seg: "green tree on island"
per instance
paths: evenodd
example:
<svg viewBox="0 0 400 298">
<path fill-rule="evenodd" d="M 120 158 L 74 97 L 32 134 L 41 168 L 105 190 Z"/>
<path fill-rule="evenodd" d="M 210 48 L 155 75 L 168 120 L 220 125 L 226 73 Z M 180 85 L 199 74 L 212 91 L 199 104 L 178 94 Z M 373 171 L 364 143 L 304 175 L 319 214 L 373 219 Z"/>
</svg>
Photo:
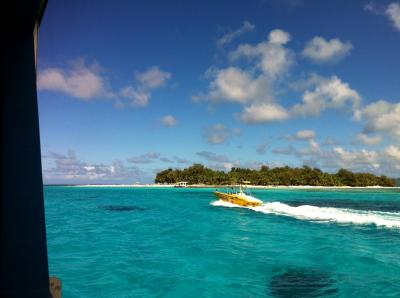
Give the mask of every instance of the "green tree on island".
<svg viewBox="0 0 400 298">
<path fill-rule="evenodd" d="M 381 186 L 392 187 L 396 185 L 395 180 L 383 175 L 379 176 L 369 173 L 357 173 L 344 169 L 340 169 L 336 174 L 324 172 L 317 168 L 313 168 L 306 166 L 293 168 L 288 166 L 282 167 L 270 168 L 267 166 L 262 166 L 259 170 L 253 169 L 233 167 L 229 172 L 219 171 L 208 168 L 200 164 L 195 164 L 184 169 L 174 169 L 170 168 L 157 173 L 155 180 L 156 183 L 166 183 L 171 184 L 181 181 L 186 181 L 190 184 L 223 185 L 230 185 L 239 183 L 247 180 L 256 185 L 276 185 L 297 186 L 301 185 L 320 186 L 356 186 L 360 187 L 369 186 Z"/>
</svg>

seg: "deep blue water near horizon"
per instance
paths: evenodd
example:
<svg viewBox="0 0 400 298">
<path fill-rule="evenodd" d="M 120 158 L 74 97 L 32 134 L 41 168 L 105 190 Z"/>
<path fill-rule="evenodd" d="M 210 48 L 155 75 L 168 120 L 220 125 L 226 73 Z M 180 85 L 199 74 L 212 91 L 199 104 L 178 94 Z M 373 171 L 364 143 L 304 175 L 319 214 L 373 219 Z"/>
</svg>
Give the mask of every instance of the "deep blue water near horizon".
<svg viewBox="0 0 400 298">
<path fill-rule="evenodd" d="M 400 191 L 395 189 L 371 190 L 257 190 L 252 193 L 267 204 L 258 208 L 230 208 L 216 204 L 213 189 L 102 188 L 45 186 L 45 198 L 49 263 L 50 273 L 61 278 L 63 285 L 63 297 L 350 297 L 400 297 Z"/>
</svg>

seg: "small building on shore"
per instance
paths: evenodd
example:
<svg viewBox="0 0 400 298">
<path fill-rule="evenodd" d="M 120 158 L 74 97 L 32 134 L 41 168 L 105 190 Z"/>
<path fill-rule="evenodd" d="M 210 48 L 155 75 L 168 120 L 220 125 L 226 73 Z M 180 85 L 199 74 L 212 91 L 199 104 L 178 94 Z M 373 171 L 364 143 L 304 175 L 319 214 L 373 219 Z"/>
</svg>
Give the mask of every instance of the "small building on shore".
<svg viewBox="0 0 400 298">
<path fill-rule="evenodd" d="M 179 181 L 181 182 L 177 182 L 174 187 L 179 188 L 186 188 L 188 184 L 188 182 L 184 181 Z"/>
</svg>

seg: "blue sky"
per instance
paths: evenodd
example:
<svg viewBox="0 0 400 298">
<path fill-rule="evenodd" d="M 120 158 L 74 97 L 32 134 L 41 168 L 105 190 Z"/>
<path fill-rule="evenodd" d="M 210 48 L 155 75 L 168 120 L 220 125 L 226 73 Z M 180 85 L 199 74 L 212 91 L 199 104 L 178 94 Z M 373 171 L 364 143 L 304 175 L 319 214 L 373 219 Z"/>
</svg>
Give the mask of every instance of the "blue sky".
<svg viewBox="0 0 400 298">
<path fill-rule="evenodd" d="M 81 1 L 49 1 L 40 31 L 38 89 L 44 183 L 113 183 L 152 182 L 156 171 L 169 167 L 186 167 L 197 161 L 215 169 L 228 170 L 233 166 L 257 168 L 261 165 L 315 166 L 331 172 L 343 167 L 356 171 L 366 171 L 400 178 L 400 1 L 339 1 L 265 0 L 256 1 L 117 1 L 111 5 L 109 1 L 99 1 L 95 4 Z"/>
</svg>

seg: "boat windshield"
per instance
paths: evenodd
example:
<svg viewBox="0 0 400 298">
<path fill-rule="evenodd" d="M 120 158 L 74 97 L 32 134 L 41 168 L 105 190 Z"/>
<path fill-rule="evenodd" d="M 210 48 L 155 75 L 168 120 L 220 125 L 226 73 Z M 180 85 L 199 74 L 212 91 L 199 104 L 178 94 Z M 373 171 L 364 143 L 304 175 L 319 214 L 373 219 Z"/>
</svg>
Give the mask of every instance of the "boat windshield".
<svg viewBox="0 0 400 298">
<path fill-rule="evenodd" d="M 237 188 L 232 187 L 225 189 L 225 192 L 228 194 L 236 194 L 240 193 L 240 188 Z M 248 188 L 243 187 L 241 190 L 244 194 L 249 196 L 253 196 L 251 192 Z"/>
<path fill-rule="evenodd" d="M 253 196 L 251 192 L 248 188 L 244 188 L 246 189 L 243 189 L 244 194 L 248 195 L 249 196 Z"/>
<path fill-rule="evenodd" d="M 235 194 L 236 192 L 232 186 L 230 189 L 229 187 L 226 191 L 226 193 L 231 194 Z"/>
</svg>

